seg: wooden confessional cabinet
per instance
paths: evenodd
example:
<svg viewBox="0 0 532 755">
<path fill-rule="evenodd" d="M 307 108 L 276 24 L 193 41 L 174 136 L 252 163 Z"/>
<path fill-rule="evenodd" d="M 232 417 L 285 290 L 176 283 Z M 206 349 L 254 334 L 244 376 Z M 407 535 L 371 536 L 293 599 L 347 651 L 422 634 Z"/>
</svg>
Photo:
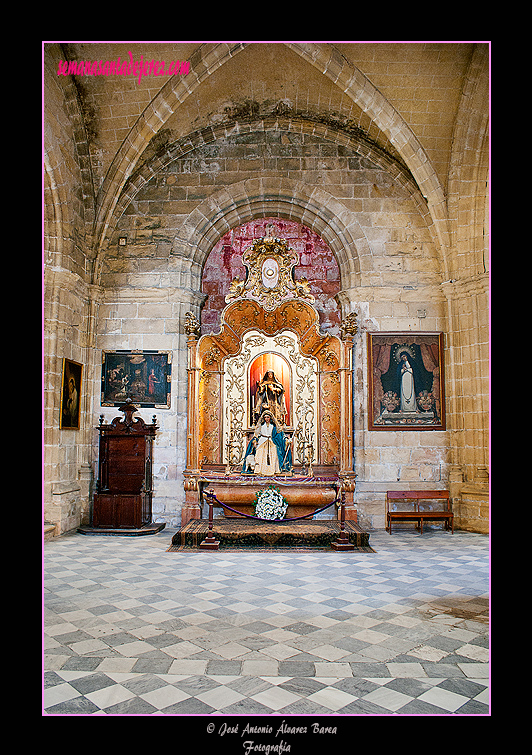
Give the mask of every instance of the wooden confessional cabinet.
<svg viewBox="0 0 532 755">
<path fill-rule="evenodd" d="M 96 528 L 140 528 L 152 522 L 152 458 L 153 442 L 157 428 L 155 415 L 151 424 L 147 424 L 140 418 L 133 419 L 132 414 L 138 410 L 129 399 L 118 409 L 124 413 L 124 418 L 116 417 L 109 424 L 103 423 L 103 414 L 100 418 L 99 433 L 99 469 L 97 489 L 94 499 L 92 526 Z"/>
</svg>

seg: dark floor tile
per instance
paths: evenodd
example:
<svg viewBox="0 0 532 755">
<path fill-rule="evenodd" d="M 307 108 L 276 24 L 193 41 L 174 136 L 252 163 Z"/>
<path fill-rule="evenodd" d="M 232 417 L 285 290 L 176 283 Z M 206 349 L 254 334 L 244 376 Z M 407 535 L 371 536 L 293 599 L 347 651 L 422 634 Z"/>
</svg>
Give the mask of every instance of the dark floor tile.
<svg viewBox="0 0 532 755">
<path fill-rule="evenodd" d="M 46 715 L 64 715 L 68 714 L 73 715 L 88 715 L 94 713 L 100 709 L 87 698 L 82 696 L 57 704 L 46 709 Z"/>
<path fill-rule="evenodd" d="M 437 686 L 457 694 L 472 698 L 481 693 L 485 689 L 485 685 L 474 681 L 474 680 L 466 678 L 453 678 L 449 679 L 446 679 Z"/>
<path fill-rule="evenodd" d="M 78 671 L 92 671 L 98 668 L 103 659 L 102 657 L 78 656 L 72 656 L 62 665 L 62 670 Z"/>
<path fill-rule="evenodd" d="M 276 713 L 266 706 L 251 698 L 244 698 L 222 709 L 222 713 L 225 715 L 250 715 L 257 716 L 270 715 Z"/>
<path fill-rule="evenodd" d="M 334 642 L 335 646 L 354 653 L 358 652 L 361 648 L 367 647 L 367 643 L 349 636 L 345 636 L 338 639 Z"/>
<path fill-rule="evenodd" d="M 439 707 L 432 705 L 421 700 L 414 699 L 399 709 L 395 713 L 399 715 L 449 715 L 448 712 Z"/>
<path fill-rule="evenodd" d="M 353 677 L 375 678 L 386 677 L 391 678 L 391 674 L 385 664 L 381 663 L 376 663 L 352 662 L 350 665 L 352 671 Z"/>
<path fill-rule="evenodd" d="M 105 715 L 150 715 L 158 712 L 159 710 L 146 701 L 139 697 L 135 697 L 109 707 L 105 709 Z"/>
<path fill-rule="evenodd" d="M 251 650 L 260 650 L 273 644 L 273 641 L 269 638 L 262 637 L 258 636 L 253 636 L 240 639 L 238 639 L 238 643 L 246 647 Z"/>
<path fill-rule="evenodd" d="M 338 621 L 342 621 L 353 618 L 353 614 L 349 612 L 339 609 L 335 609 L 323 615 L 329 618 L 334 619 Z"/>
<path fill-rule="evenodd" d="M 90 675 L 71 680 L 69 683 L 72 687 L 82 694 L 85 695 L 91 692 L 97 691 L 116 684 L 117 683 L 105 674 L 96 672 Z"/>
<path fill-rule="evenodd" d="M 315 676 L 315 666 L 313 661 L 296 660 L 279 661 L 279 676 L 304 677 L 310 677 Z"/>
<path fill-rule="evenodd" d="M 198 675 L 196 676 L 192 676 L 186 679 L 179 681 L 178 685 L 180 690 L 182 690 L 191 696 L 195 696 L 219 686 L 219 682 L 212 679 L 205 675 Z"/>
<path fill-rule="evenodd" d="M 148 693 L 163 686 L 164 682 L 157 676 L 151 673 L 139 673 L 134 676 L 121 682 L 121 685 L 137 696 Z"/>
<path fill-rule="evenodd" d="M 319 716 L 331 716 L 331 710 L 305 698 L 291 703 L 278 711 L 274 711 L 275 715 L 280 716 L 280 715 Z M 289 726 L 291 721 L 286 721 Z"/>
<path fill-rule="evenodd" d="M 117 632 L 117 633 L 106 635 L 101 639 L 112 648 L 125 644 L 133 642 L 137 642 L 139 638 L 132 634 L 125 632 Z"/>
<path fill-rule="evenodd" d="M 63 678 L 58 675 L 55 671 L 45 671 L 43 675 L 43 688 L 45 689 L 50 687 L 54 687 L 60 684 L 64 683 Z"/>
<path fill-rule="evenodd" d="M 94 640 L 94 637 L 84 631 L 76 630 L 71 632 L 56 636 L 57 641 L 66 646 L 74 644 L 74 643 L 89 640 Z"/>
<path fill-rule="evenodd" d="M 368 679 L 346 677 L 346 678 L 334 683 L 332 686 L 345 692 L 355 696 L 362 697 L 376 689 L 380 688 L 381 685 L 378 685 Z"/>
<path fill-rule="evenodd" d="M 176 635 L 166 632 L 165 633 L 148 637 L 144 640 L 148 643 L 155 648 L 159 648 L 164 649 L 164 647 L 175 644 L 176 640 Z"/>
<path fill-rule="evenodd" d="M 153 658 L 145 657 L 150 654 L 146 654 L 142 658 L 138 659 L 132 669 L 132 673 L 143 673 L 164 674 L 168 673 L 174 660 L 168 656 Z"/>
<path fill-rule="evenodd" d="M 326 685 L 310 676 L 305 677 L 299 677 L 293 678 L 281 683 L 279 687 L 299 695 L 306 696 L 310 695 L 325 687 Z"/>
<path fill-rule="evenodd" d="M 406 678 L 401 677 L 399 678 L 395 678 L 383 686 L 412 697 L 417 697 L 433 687 L 430 683 L 419 679 L 406 677 Z"/>
<path fill-rule="evenodd" d="M 317 630 L 315 625 L 308 624 L 304 622 L 299 621 L 284 627 L 290 631 L 295 632 L 302 635 L 308 634 Z"/>
<path fill-rule="evenodd" d="M 174 715 L 207 715 L 212 713 L 216 710 L 199 699 L 192 697 L 174 704 L 167 707 L 162 710 L 163 714 Z"/>
<path fill-rule="evenodd" d="M 390 715 L 390 711 L 363 699 L 357 699 L 335 712 L 335 715 Z"/>
<path fill-rule="evenodd" d="M 210 660 L 207 665 L 206 673 L 209 675 L 238 675 L 241 673 L 242 663 L 241 661 L 224 660 Z"/>
<path fill-rule="evenodd" d="M 461 715 L 489 715 L 490 711 L 489 706 L 479 701 L 470 700 L 458 709 L 454 714 Z"/>
<path fill-rule="evenodd" d="M 270 688 L 272 685 L 259 677 L 242 676 L 226 683 L 226 686 L 247 697 L 250 697 Z"/>
<path fill-rule="evenodd" d="M 435 663 L 423 662 L 422 665 L 427 676 L 434 678 L 441 678 L 448 677 L 465 678 L 462 670 L 457 665 L 447 662 L 448 658 L 447 656 L 444 663 Z"/>
</svg>

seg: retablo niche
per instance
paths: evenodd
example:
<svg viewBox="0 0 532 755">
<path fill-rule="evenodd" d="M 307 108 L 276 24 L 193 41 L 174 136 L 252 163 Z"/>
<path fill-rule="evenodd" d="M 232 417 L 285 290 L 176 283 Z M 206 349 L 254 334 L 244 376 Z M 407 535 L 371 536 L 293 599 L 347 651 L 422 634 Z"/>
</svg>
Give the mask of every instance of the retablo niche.
<svg viewBox="0 0 532 755">
<path fill-rule="evenodd" d="M 201 336 L 196 315 L 187 312 L 185 327 L 188 337 L 188 439 L 185 478 L 186 504 L 183 510 L 182 523 L 201 516 L 202 490 L 207 483 L 218 499 L 244 514 L 251 513 L 257 490 L 274 481 L 288 501 L 287 517 L 298 512 L 312 512 L 335 498 L 340 482 L 348 497 L 347 517 L 356 517 L 352 502 L 354 479 L 352 457 L 352 350 L 355 327 L 352 314 L 342 331 L 342 338 L 320 332 L 318 312 L 307 279 L 296 280 L 294 273 L 299 258 L 285 240 L 274 236 L 270 227 L 263 238 L 257 239 L 243 252 L 242 261 L 248 273 L 245 280 L 233 279 L 222 314 L 220 332 Z"/>
</svg>

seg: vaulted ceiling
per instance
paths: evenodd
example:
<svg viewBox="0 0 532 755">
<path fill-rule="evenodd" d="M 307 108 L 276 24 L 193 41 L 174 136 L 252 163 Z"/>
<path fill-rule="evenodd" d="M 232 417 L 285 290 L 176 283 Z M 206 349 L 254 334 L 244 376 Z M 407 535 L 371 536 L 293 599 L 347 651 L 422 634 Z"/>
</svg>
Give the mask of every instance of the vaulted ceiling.
<svg viewBox="0 0 532 755">
<path fill-rule="evenodd" d="M 44 131 L 45 162 L 51 173 L 68 150 L 59 137 L 61 118 L 58 102 L 66 100 L 79 165 L 80 187 L 77 198 L 86 224 L 90 227 L 88 248 L 96 255 L 131 198 L 163 164 L 197 144 L 207 142 L 244 123 L 264 127 L 264 122 L 305 122 L 307 128 L 352 145 L 386 165 L 397 178 L 413 187 L 427 204 L 442 244 L 448 244 L 448 208 L 450 187 L 458 169 L 453 151 L 460 137 L 463 146 L 474 133 L 479 142 L 468 145 L 473 150 L 485 149 L 485 121 L 488 108 L 488 43 L 448 43 L 252 43 L 125 43 L 44 43 L 45 84 Z M 188 75 L 103 76 L 58 76 L 59 61 L 120 61 L 165 61 L 165 70 L 172 61 L 190 62 Z"/>
</svg>

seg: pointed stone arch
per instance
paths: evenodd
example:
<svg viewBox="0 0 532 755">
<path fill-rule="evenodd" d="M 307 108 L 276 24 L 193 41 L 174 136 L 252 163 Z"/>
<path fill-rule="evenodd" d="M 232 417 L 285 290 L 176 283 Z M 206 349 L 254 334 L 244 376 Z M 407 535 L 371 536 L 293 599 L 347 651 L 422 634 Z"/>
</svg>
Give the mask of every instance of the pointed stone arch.
<svg viewBox="0 0 532 755">
<path fill-rule="evenodd" d="M 121 216 L 145 185 L 175 160 L 183 157 L 194 150 L 213 143 L 219 139 L 225 139 L 256 131 L 285 131 L 291 133 L 309 134 L 351 149 L 388 173 L 394 182 L 411 198 L 426 221 L 436 246 L 440 244 L 427 209 L 427 205 L 411 175 L 399 162 L 368 140 L 361 140 L 334 127 L 308 119 L 285 117 L 266 116 L 254 120 L 243 122 L 227 122 L 191 133 L 184 138 L 167 145 L 165 150 L 143 165 L 126 182 L 106 232 L 108 238 L 113 231 Z M 334 204 L 336 213 L 341 215 L 348 214 L 344 205 L 325 191 L 326 201 L 319 198 L 320 192 L 324 190 L 318 186 L 313 190 L 315 202 L 323 202 L 327 205 Z M 273 201 L 279 178 L 266 179 L 248 179 L 245 183 L 252 186 L 254 182 L 269 182 L 264 201 Z M 101 246 L 96 260 L 93 277 L 94 282 L 98 282 L 106 251 L 105 246 Z M 206 213 L 210 218 L 209 207 L 211 202 L 219 203 L 211 197 L 204 201 L 193 213 Z M 305 201 L 311 201 L 307 186 L 299 182 Z M 364 235 L 356 222 L 357 230 L 355 237 L 361 244 Z M 239 194 L 241 190 L 237 186 L 226 188 L 229 193 Z M 352 213 L 348 213 L 351 219 L 345 225 L 353 224 Z M 223 195 L 224 190 L 220 190 L 219 197 Z M 197 221 L 191 219 L 192 225 Z"/>
<path fill-rule="evenodd" d="M 290 48 L 329 78 L 366 113 L 389 139 L 411 171 L 422 195 L 426 199 L 444 254 L 449 248 L 449 238 L 448 219 L 445 194 L 435 170 L 422 146 L 406 122 L 391 104 L 363 73 L 347 60 L 332 44 L 320 43 L 286 43 Z"/>
<path fill-rule="evenodd" d="M 449 247 L 449 238 L 446 203 L 443 189 L 426 153 L 403 118 L 363 73 L 350 63 L 333 45 L 326 43 L 286 43 L 290 48 L 331 80 L 367 114 L 387 137 L 411 172 L 422 196 L 426 201 L 444 256 Z M 124 188 L 134 175 L 140 158 L 149 142 L 173 114 L 178 106 L 212 73 L 246 47 L 249 43 L 200 44 L 191 59 L 190 75 L 183 77 L 173 76 L 165 85 L 139 118 L 115 157 L 99 192 L 99 207 L 95 224 L 95 249 L 96 259 L 93 282 L 97 281 L 101 265 L 101 253 L 117 215 L 121 214 Z M 133 185 L 139 187 L 146 180 L 139 173 Z M 209 127 L 203 133 L 210 134 L 213 129 Z"/>
<path fill-rule="evenodd" d="M 99 206 L 95 223 L 96 257 L 105 243 L 109 226 L 112 222 L 124 185 L 135 171 L 140 158 L 151 139 L 156 135 L 176 109 L 208 76 L 245 47 L 246 43 L 220 43 L 218 44 L 200 44 L 191 57 L 189 74 L 185 77 L 175 75 L 170 78 L 138 119 L 118 151 L 101 186 L 99 194 Z M 97 263 L 95 277 L 99 274 Z"/>
<path fill-rule="evenodd" d="M 361 270 L 361 261 L 372 255 L 368 242 L 359 224 L 341 202 L 320 187 L 310 187 L 303 182 L 281 177 L 264 177 L 255 179 L 246 179 L 223 188 L 199 204 L 188 217 L 176 234 L 172 253 L 188 257 L 200 270 L 215 245 L 224 234 L 236 227 L 259 217 L 277 217 L 300 222 L 321 236 L 331 249 L 339 265 L 342 288 L 357 285 Z"/>
</svg>

